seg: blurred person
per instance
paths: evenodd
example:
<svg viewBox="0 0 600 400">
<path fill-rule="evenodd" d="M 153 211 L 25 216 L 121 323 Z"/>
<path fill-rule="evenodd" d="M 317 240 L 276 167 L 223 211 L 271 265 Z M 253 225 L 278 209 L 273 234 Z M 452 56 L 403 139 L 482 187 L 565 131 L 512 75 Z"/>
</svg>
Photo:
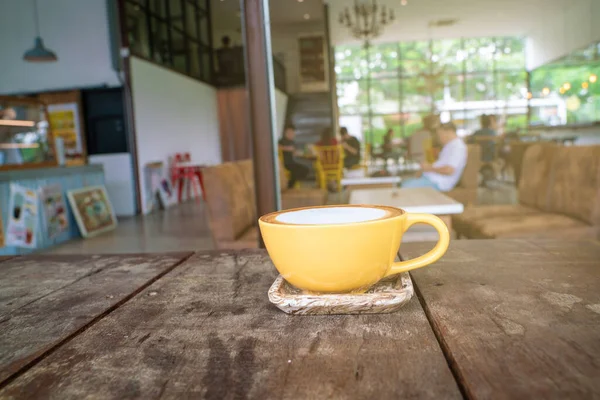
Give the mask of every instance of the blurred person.
<svg viewBox="0 0 600 400">
<path fill-rule="evenodd" d="M 360 163 L 360 144 L 359 140 L 355 137 L 350 135 L 346 127 L 341 127 L 340 132 L 341 137 L 345 155 L 344 162 L 344 168 L 350 168 Z"/>
<path fill-rule="evenodd" d="M 396 139 L 394 136 L 394 130 L 390 127 L 384 136 L 383 143 L 382 152 L 374 156 L 385 159 L 383 160 L 393 159 L 397 163 L 402 154 L 401 146 L 403 145 L 403 140 L 396 141 Z"/>
<path fill-rule="evenodd" d="M 496 116 L 484 114 L 480 116 L 480 122 L 481 128 L 471 135 L 467 143 L 477 143 L 477 138 L 493 138 L 497 136 L 496 127 Z M 494 161 L 495 153 L 495 143 L 491 140 L 481 142 L 482 156 L 482 162 L 490 162 Z"/>
<path fill-rule="evenodd" d="M 431 114 L 424 117 L 422 121 L 423 125 L 421 129 L 413 133 L 408 142 L 408 152 L 409 156 L 412 160 L 420 163 L 426 161 L 428 151 L 430 151 L 437 139 L 436 131 L 440 123 L 439 116 Z"/>
<path fill-rule="evenodd" d="M 465 144 L 457 135 L 455 125 L 451 122 L 440 125 L 437 131 L 437 136 L 441 145 L 443 146 L 438 158 L 433 164 L 422 162 L 421 167 L 422 171 L 419 177 L 407 180 L 402 183 L 402 188 L 430 187 L 443 192 L 451 191 L 459 181 L 467 161 L 467 148 Z"/>
<path fill-rule="evenodd" d="M 309 170 L 307 167 L 299 163 L 293 158 L 296 151 L 294 139 L 295 139 L 295 128 L 291 125 L 289 125 L 285 128 L 283 137 L 279 140 L 278 145 L 279 150 L 282 152 L 283 158 L 284 166 L 290 173 L 290 178 L 288 184 L 288 188 L 293 188 L 297 181 L 305 179 L 308 174 Z"/>
<path fill-rule="evenodd" d="M 221 48 L 216 50 L 216 56 L 218 67 L 219 74 L 227 76 L 231 76 L 234 72 L 234 68 L 236 61 L 235 57 L 230 46 L 232 40 L 227 36 L 223 36 L 221 40 L 222 46 Z"/>
<path fill-rule="evenodd" d="M 338 142 L 333 131 L 330 126 L 326 128 L 324 128 L 321 134 L 320 140 L 315 144 L 318 146 L 334 146 L 338 144 Z"/>
</svg>

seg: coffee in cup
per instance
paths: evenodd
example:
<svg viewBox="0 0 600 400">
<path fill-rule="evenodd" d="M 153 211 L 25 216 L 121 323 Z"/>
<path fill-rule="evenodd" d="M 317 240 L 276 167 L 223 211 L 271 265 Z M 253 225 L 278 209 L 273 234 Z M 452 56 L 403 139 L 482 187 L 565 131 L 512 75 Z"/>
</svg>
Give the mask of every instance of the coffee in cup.
<svg viewBox="0 0 600 400">
<path fill-rule="evenodd" d="M 335 205 L 292 209 L 275 212 L 262 216 L 259 220 L 260 231 L 267 250 L 276 268 L 285 280 L 297 288 L 310 292 L 331 293 L 363 292 L 383 278 L 392 275 L 426 266 L 436 261 L 446 252 L 449 242 L 449 230 L 441 219 L 433 215 L 408 213 L 396 207 L 367 205 Z M 414 223 L 425 223 L 433 226 L 439 232 L 439 240 L 433 249 L 427 253 L 414 259 L 400 262 L 394 262 L 404 234 Z"/>
</svg>

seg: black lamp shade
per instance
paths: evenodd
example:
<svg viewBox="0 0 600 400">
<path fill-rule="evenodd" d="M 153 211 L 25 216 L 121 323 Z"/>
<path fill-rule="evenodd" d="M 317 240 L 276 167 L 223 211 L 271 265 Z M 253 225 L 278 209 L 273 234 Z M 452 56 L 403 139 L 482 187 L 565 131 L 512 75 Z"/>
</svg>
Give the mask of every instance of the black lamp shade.
<svg viewBox="0 0 600 400">
<path fill-rule="evenodd" d="M 57 61 L 57 57 L 55 53 L 44 46 L 42 38 L 38 36 L 35 38 L 34 47 L 31 49 L 26 51 L 23 57 L 24 60 L 30 62 L 50 62 Z"/>
</svg>

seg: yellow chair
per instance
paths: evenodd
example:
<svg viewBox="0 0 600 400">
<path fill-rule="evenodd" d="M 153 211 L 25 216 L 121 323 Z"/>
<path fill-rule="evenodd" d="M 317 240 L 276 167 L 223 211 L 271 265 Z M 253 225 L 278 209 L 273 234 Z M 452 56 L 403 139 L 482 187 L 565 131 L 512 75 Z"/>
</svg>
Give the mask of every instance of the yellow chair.
<svg viewBox="0 0 600 400">
<path fill-rule="evenodd" d="M 338 193 L 342 190 L 341 180 L 343 176 L 344 160 L 344 153 L 342 145 L 336 145 L 334 146 L 314 146 L 314 150 L 317 156 L 317 160 L 315 162 L 315 169 L 318 187 L 326 190 L 328 181 L 334 181 L 336 184 Z"/>
<path fill-rule="evenodd" d="M 284 161 L 283 152 L 280 147 L 279 149 L 278 147 L 278 155 L 280 166 L 282 166 L 282 173 L 284 173 L 286 177 L 286 180 L 289 181 L 291 180 L 291 172 L 287 169 L 285 167 Z M 294 188 L 299 188 L 300 186 L 300 182 L 296 181 L 294 185 Z"/>
</svg>

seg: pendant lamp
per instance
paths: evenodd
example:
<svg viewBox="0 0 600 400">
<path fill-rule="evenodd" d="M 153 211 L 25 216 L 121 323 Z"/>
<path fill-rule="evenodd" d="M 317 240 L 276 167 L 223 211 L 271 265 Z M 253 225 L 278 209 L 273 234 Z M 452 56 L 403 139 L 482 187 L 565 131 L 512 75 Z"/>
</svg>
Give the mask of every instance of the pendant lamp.
<svg viewBox="0 0 600 400">
<path fill-rule="evenodd" d="M 40 35 L 39 26 L 39 20 L 38 13 L 37 0 L 34 0 L 34 11 L 36 31 L 36 35 L 33 48 L 25 52 L 23 58 L 25 61 L 32 62 L 50 62 L 57 61 L 57 57 L 55 53 L 44 46 L 43 41 Z"/>
</svg>

